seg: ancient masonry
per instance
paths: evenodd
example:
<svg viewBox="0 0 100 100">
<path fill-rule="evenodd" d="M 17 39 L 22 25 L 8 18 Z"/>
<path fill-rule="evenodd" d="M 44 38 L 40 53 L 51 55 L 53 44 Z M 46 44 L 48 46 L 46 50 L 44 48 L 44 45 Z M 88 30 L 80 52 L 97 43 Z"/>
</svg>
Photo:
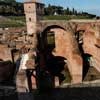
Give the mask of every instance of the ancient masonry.
<svg viewBox="0 0 100 100">
<path fill-rule="evenodd" d="M 44 4 L 38 2 L 34 0 L 30 0 L 32 1 L 26 2 L 24 4 L 25 13 L 26 17 L 27 31 L 28 37 L 31 38 L 32 42 L 32 49 L 36 50 L 38 45 L 39 46 L 42 45 L 43 50 L 46 52 L 47 47 L 46 49 L 47 36 L 50 32 L 54 33 L 55 41 L 55 46 L 53 54 L 56 56 L 60 56 L 66 58 L 66 62 L 68 66 L 68 69 L 70 73 L 72 78 L 71 82 L 74 83 L 81 83 L 83 79 L 84 69 L 84 55 L 90 56 L 91 66 L 93 66 L 99 73 L 100 71 L 100 63 L 99 65 L 100 59 L 100 21 L 98 20 L 72 20 L 68 21 L 62 20 L 57 21 L 57 20 L 50 21 L 46 20 L 47 21 L 43 20 L 42 19 L 44 8 Z M 26 79 L 20 80 L 19 77 L 20 79 L 19 75 L 22 79 L 25 75 L 22 69 L 19 70 L 17 77 L 18 75 L 18 80 L 17 84 L 19 88 L 21 88 L 20 86 L 24 87 L 24 84 L 26 88 L 27 86 L 27 84 Z M 40 40 L 41 42 L 38 41 Z M 34 63 L 34 65 L 33 68 L 35 65 Z M 19 82 L 20 81 L 22 82 Z M 19 90 L 20 92 L 20 89 Z"/>
</svg>

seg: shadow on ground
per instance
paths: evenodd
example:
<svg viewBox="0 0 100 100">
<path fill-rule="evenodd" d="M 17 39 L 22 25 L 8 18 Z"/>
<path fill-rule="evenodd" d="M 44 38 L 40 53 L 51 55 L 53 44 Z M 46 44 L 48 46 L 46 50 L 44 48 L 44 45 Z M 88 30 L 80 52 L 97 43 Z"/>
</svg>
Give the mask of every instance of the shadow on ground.
<svg viewBox="0 0 100 100">
<path fill-rule="evenodd" d="M 11 95 L 7 97 L 0 97 L 0 100 L 66 100 L 64 99 L 69 100 L 100 100 L 100 87 L 90 87 L 92 88 L 86 87 L 88 88 L 59 88 L 55 89 L 42 92 L 43 91 L 39 92 L 38 90 L 34 90 L 33 93 L 20 93 L 17 95 L 18 94 Z"/>
</svg>

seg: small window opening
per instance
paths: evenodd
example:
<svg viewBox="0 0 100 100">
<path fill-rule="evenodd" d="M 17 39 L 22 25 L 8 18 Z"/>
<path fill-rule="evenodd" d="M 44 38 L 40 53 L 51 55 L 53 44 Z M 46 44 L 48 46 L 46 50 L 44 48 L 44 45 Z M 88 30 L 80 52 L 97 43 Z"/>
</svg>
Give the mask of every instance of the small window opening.
<svg viewBox="0 0 100 100">
<path fill-rule="evenodd" d="M 31 22 L 31 18 L 29 18 L 30 23 Z"/>
<path fill-rule="evenodd" d="M 47 37 L 47 42 L 49 46 L 51 46 L 55 47 L 55 36 L 54 32 L 48 32 Z"/>
</svg>

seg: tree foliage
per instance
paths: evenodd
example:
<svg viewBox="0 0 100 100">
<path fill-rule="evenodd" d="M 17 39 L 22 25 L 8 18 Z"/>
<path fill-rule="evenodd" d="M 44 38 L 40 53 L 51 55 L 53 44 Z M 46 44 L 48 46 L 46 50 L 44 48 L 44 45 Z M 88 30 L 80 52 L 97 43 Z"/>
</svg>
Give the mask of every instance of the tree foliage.
<svg viewBox="0 0 100 100">
<path fill-rule="evenodd" d="M 13 15 L 23 15 L 24 13 L 24 8 L 22 3 L 19 3 L 14 0 L 0 0 L 0 15 L 8 15 L 6 16 Z"/>
<path fill-rule="evenodd" d="M 13 0 L 0 0 L 0 2 L 10 3 L 15 2 L 17 1 Z"/>
<path fill-rule="evenodd" d="M 45 7 L 45 11 L 44 9 L 45 13 L 45 15 L 53 15 L 56 11 L 56 13 L 61 15 L 62 13 L 63 15 L 63 7 L 59 6 L 51 5 L 49 3 L 48 7 Z"/>
<path fill-rule="evenodd" d="M 96 15 L 90 14 L 86 12 L 80 12 L 73 8 L 74 9 L 70 9 L 68 6 L 66 9 L 60 6 L 50 5 L 50 3 L 47 7 L 46 6 L 44 10 L 45 14 L 45 15 L 49 15 L 50 16 L 55 14 L 56 11 L 56 14 L 61 15 L 69 15 L 80 16 L 84 16 L 88 18 L 92 18 L 96 17 Z"/>
<path fill-rule="evenodd" d="M 14 15 L 12 16 L 16 15 L 14 16 L 18 15 L 16 16 L 24 15 L 24 10 L 23 3 L 16 2 L 15 0 L 0 0 L 0 15 L 2 15 L 7 16 L 5 15 L 9 16 Z M 70 15 L 79 16 L 77 15 L 81 16 L 85 16 L 91 18 L 96 17 L 96 15 L 91 14 L 84 12 L 78 12 L 76 9 L 72 8 L 74 9 L 70 9 L 68 6 L 66 9 L 61 6 L 50 5 L 50 4 L 46 7 L 45 7 L 44 11 L 44 15 L 51 16 L 56 14 L 57 15 Z"/>
</svg>

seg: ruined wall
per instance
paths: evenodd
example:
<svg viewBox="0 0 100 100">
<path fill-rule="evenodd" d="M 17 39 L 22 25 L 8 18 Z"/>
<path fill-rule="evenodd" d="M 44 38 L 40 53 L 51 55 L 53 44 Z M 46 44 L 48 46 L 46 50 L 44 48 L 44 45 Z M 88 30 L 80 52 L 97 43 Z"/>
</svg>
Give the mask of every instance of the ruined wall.
<svg viewBox="0 0 100 100">
<path fill-rule="evenodd" d="M 12 62 L 11 51 L 7 46 L 8 45 L 4 45 L 0 44 L 0 59 L 2 59 L 4 61 L 11 60 Z"/>
<path fill-rule="evenodd" d="M 95 67 L 100 73 L 100 46 L 99 48 L 100 44 L 100 41 L 99 43 L 100 37 L 96 35 L 100 32 L 95 31 L 97 30 L 92 31 L 94 30 L 90 31 L 88 29 L 88 32 L 87 30 L 83 36 L 83 41 L 84 45 L 83 43 L 84 52 L 91 55 L 92 57 L 91 61 L 92 59 L 92 63 L 93 67 Z"/>
<path fill-rule="evenodd" d="M 52 53 L 56 56 L 61 56 L 67 59 L 66 62 L 67 60 L 68 68 L 69 69 L 72 79 L 72 83 L 78 83 L 82 82 L 82 66 L 83 68 L 82 63 L 82 57 L 80 55 L 79 48 L 78 50 L 78 45 L 74 37 L 74 34 L 68 31 L 66 31 L 62 29 L 58 28 L 53 28 L 55 29 L 51 29 L 50 31 L 54 31 L 55 35 L 55 52 Z"/>
</svg>

